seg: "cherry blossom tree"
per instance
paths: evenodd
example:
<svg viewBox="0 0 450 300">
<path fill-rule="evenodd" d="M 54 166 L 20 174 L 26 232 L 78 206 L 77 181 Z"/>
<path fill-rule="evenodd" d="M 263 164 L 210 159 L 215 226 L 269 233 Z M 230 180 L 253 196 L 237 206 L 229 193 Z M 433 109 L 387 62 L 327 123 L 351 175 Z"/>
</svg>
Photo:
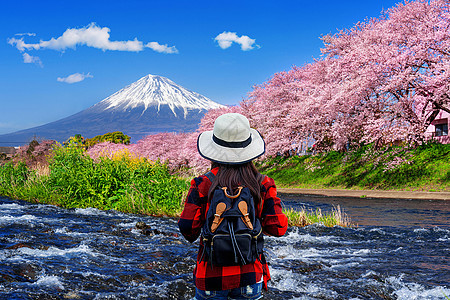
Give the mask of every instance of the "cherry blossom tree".
<svg viewBox="0 0 450 300">
<path fill-rule="evenodd" d="M 323 37 L 324 45 L 323 56 L 312 63 L 301 67 L 295 67 L 290 71 L 277 73 L 267 82 L 254 88 L 248 99 L 243 103 L 244 110 L 265 135 L 273 153 L 297 148 L 301 141 L 310 137 L 314 139 L 317 145 L 325 149 L 334 148 L 341 149 L 366 142 L 387 142 L 399 139 L 414 141 L 422 140 L 426 129 L 441 110 L 449 111 L 449 54 L 450 45 L 449 30 L 450 24 L 448 0 L 437 0 L 429 2 L 420 0 L 413 2 L 406 2 L 388 10 L 380 17 L 356 24 L 353 28 Z"/>
<path fill-rule="evenodd" d="M 323 37 L 325 45 L 323 52 L 326 58 L 338 61 L 341 67 L 336 71 L 341 72 L 342 86 L 349 99 L 359 98 L 358 113 L 363 115 L 364 140 L 370 142 L 380 139 L 391 141 L 397 139 L 420 140 L 424 138 L 424 132 L 441 110 L 450 111 L 449 93 L 450 81 L 449 65 L 450 61 L 450 2 L 446 0 L 425 1 L 419 0 L 398 5 L 386 11 L 381 17 L 358 24 L 352 29 L 342 31 L 332 36 Z"/>
</svg>

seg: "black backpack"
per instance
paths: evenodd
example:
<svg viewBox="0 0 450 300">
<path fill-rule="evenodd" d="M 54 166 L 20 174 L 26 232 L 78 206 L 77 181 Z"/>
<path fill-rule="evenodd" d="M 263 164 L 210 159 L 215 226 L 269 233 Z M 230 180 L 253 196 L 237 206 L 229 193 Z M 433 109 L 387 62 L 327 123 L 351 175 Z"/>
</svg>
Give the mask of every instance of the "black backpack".
<svg viewBox="0 0 450 300">
<path fill-rule="evenodd" d="M 256 212 L 253 198 L 248 187 L 239 187 L 233 196 L 229 195 L 230 192 L 226 188 L 217 187 L 213 194 L 209 208 L 207 212 L 206 221 L 202 229 L 202 236 L 204 247 L 201 259 L 206 255 L 206 260 L 213 266 L 230 266 L 243 265 L 255 262 L 263 251 L 263 238 L 262 229 L 260 221 L 256 216 Z M 212 182 L 215 176 L 211 171 L 205 174 Z"/>
</svg>

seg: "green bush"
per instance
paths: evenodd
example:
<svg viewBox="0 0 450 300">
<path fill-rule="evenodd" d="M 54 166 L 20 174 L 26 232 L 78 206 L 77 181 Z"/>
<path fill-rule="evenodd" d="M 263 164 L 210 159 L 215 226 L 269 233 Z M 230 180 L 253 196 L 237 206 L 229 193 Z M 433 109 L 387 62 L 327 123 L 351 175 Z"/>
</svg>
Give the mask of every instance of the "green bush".
<svg viewBox="0 0 450 300">
<path fill-rule="evenodd" d="M 23 162 L 19 162 L 15 164 L 10 162 L 0 167 L 0 195 L 2 195 L 10 197 L 29 201 L 56 204 L 55 199 L 57 199 L 59 195 L 54 194 L 49 188 L 47 184 L 47 176 L 38 176 L 37 172 L 31 169 Z"/>
<path fill-rule="evenodd" d="M 64 196 L 62 204 L 67 207 L 95 207 L 101 209 L 115 209 L 130 212 L 137 212 L 151 214 L 159 214 L 174 215 L 180 211 L 183 192 L 188 188 L 186 181 L 177 178 L 170 173 L 166 165 L 152 162 L 127 156 L 122 156 L 117 160 L 101 157 L 98 162 L 87 156 L 82 148 L 70 144 L 65 147 L 56 147 L 53 152 L 53 156 L 50 162 L 50 168 L 49 185 L 60 194 Z M 140 205 L 134 205 L 133 202 L 139 201 Z"/>
<path fill-rule="evenodd" d="M 28 179 L 32 172 L 27 168 L 26 163 L 20 162 L 16 165 L 10 162 L 0 166 L 0 194 L 6 195 L 10 193 L 13 189 L 23 188 Z"/>
<path fill-rule="evenodd" d="M 127 145 L 130 144 L 130 140 L 131 140 L 130 136 L 126 135 L 119 131 L 115 131 L 117 132 L 112 132 L 101 135 L 95 136 L 94 138 L 90 138 L 86 139 L 85 144 L 88 148 L 93 146 L 96 144 L 103 142 L 109 142 L 117 144 L 123 144 Z"/>
</svg>

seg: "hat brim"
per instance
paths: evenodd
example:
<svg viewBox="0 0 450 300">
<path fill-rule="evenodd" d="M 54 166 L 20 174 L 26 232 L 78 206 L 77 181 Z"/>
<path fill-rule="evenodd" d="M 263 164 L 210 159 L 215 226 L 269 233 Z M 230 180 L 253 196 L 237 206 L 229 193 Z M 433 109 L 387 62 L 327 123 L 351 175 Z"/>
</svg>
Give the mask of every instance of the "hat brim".
<svg viewBox="0 0 450 300">
<path fill-rule="evenodd" d="M 203 157 L 214 162 L 226 164 L 240 164 L 248 162 L 259 157 L 265 153 L 265 143 L 259 132 L 251 127 L 250 131 L 252 139 L 250 144 L 242 148 L 232 148 L 226 147 L 216 144 L 213 140 L 213 131 L 206 131 L 200 134 L 197 141 L 197 146 L 199 154 Z"/>
</svg>

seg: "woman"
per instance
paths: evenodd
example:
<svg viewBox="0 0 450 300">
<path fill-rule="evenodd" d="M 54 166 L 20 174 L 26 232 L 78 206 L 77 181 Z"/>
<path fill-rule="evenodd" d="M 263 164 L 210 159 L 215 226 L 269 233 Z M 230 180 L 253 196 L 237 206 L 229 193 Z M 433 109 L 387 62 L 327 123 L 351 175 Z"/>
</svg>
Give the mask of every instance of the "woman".
<svg viewBox="0 0 450 300">
<path fill-rule="evenodd" d="M 287 229 L 287 217 L 283 214 L 280 200 L 277 196 L 275 184 L 272 178 L 261 175 L 251 161 L 265 153 L 265 144 L 259 132 L 250 128 L 249 122 L 245 116 L 235 113 L 229 113 L 216 118 L 213 131 L 207 131 L 200 134 L 197 144 L 200 155 L 212 162 L 212 170 L 206 174 L 193 179 L 179 222 L 180 231 L 189 242 L 193 242 L 199 237 L 202 227 L 206 220 L 206 216 L 212 195 L 216 187 L 227 187 L 228 191 L 233 191 L 240 186 L 248 187 L 253 197 L 256 216 L 260 221 L 264 234 L 275 236 L 283 236 Z M 270 278 L 269 270 L 263 254 L 259 254 L 258 260 L 244 265 L 224 266 L 213 266 L 204 255 L 204 245 L 201 238 L 194 275 L 194 281 L 196 288 L 195 299 L 262 299 L 262 287 L 267 288 L 267 282 Z"/>
</svg>

